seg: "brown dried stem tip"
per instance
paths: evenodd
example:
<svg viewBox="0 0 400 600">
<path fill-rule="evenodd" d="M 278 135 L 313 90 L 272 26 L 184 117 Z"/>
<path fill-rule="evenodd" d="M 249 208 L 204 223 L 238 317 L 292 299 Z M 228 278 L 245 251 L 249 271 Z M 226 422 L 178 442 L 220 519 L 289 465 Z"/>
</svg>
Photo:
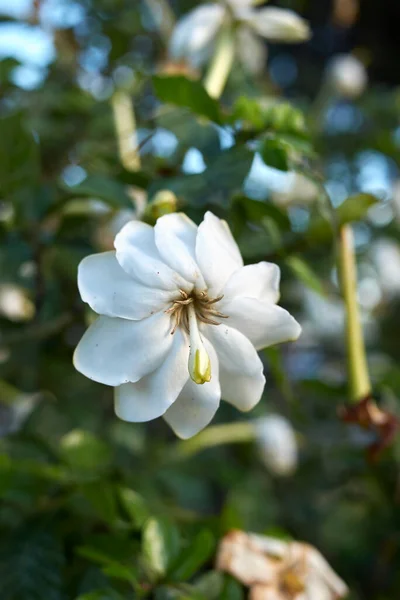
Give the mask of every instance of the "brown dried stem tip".
<svg viewBox="0 0 400 600">
<path fill-rule="evenodd" d="M 373 432 L 377 439 L 368 448 L 368 458 L 372 461 L 376 461 L 384 449 L 390 445 L 399 429 L 400 423 L 399 419 L 391 413 L 380 408 L 372 396 L 368 395 L 356 404 L 351 404 L 341 407 L 338 412 L 340 418 L 343 422 L 357 424 L 364 429 Z"/>
</svg>

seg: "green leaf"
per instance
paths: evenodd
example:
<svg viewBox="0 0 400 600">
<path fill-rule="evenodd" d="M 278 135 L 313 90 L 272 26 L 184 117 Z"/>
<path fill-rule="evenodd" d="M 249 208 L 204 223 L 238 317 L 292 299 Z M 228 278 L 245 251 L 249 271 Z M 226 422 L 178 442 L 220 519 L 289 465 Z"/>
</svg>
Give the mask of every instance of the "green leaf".
<svg viewBox="0 0 400 600">
<path fill-rule="evenodd" d="M 210 531 L 204 530 L 199 533 L 189 547 L 184 549 L 180 554 L 176 562 L 176 566 L 174 566 L 169 574 L 170 580 L 184 581 L 193 576 L 196 572 L 211 556 L 215 548 L 215 541 L 214 537 Z"/>
<path fill-rule="evenodd" d="M 4 198 L 22 190 L 37 185 L 39 181 L 40 171 L 40 167 L 38 146 L 34 139 L 32 134 L 26 129 L 23 114 L 19 113 L 15 113 L 4 117 L 0 118 L 0 197 Z"/>
<path fill-rule="evenodd" d="M 281 208 L 270 202 L 254 200 L 242 195 L 240 195 L 235 197 L 233 209 L 234 218 L 240 220 L 242 224 L 245 221 L 251 221 L 255 224 L 261 224 L 265 217 L 273 220 L 281 231 L 291 231 L 291 224 L 288 215 Z"/>
<path fill-rule="evenodd" d="M 174 192 L 179 199 L 193 206 L 202 207 L 209 204 L 213 204 L 225 207 L 229 206 L 232 194 L 236 191 L 240 190 L 250 170 L 255 155 L 252 151 L 244 147 L 234 147 L 217 155 L 212 163 L 203 173 L 181 177 L 160 180 L 148 191 L 151 196 L 161 189 L 168 189 Z"/>
<path fill-rule="evenodd" d="M 303 138 L 297 138 L 292 135 L 280 135 L 270 135 L 262 140 L 260 150 L 261 156 L 266 165 L 284 171 L 286 171 L 298 164 L 302 157 L 312 157 L 315 153 L 310 143 Z"/>
<path fill-rule="evenodd" d="M 81 492 L 89 503 L 91 508 L 100 519 L 112 526 L 116 525 L 119 521 L 119 516 L 116 493 L 114 487 L 111 483 L 96 481 L 96 482 L 83 485 L 80 487 Z"/>
<path fill-rule="evenodd" d="M 222 572 L 218 571 L 209 571 L 197 578 L 196 579 L 193 585 L 197 592 L 201 594 L 205 598 L 208 600 L 219 600 L 222 592 L 225 580 L 225 576 Z"/>
<path fill-rule="evenodd" d="M 151 518 L 146 523 L 143 532 L 142 544 L 143 554 L 147 563 L 156 576 L 161 577 L 165 576 L 168 570 L 178 554 L 180 546 L 179 535 L 178 531 L 171 523 L 164 519 L 158 518 Z"/>
<path fill-rule="evenodd" d="M 305 119 L 303 113 L 291 104 L 286 102 L 277 102 L 263 109 L 264 127 L 275 131 L 278 133 L 283 133 L 299 135 L 304 135 L 306 132 L 306 128 Z"/>
<path fill-rule="evenodd" d="M 235 102 L 230 120 L 234 122 L 238 120 L 244 121 L 244 123 L 258 129 L 262 129 L 265 121 L 263 114 L 263 112 L 258 100 L 244 96 L 240 96 Z"/>
<path fill-rule="evenodd" d="M 348 197 L 337 209 L 337 215 L 339 223 L 342 225 L 349 222 L 358 221 L 364 219 L 369 209 L 376 204 L 379 203 L 379 199 L 371 194 L 361 193 Z"/>
<path fill-rule="evenodd" d="M 154 600 L 214 600 L 207 597 L 200 593 L 191 586 L 186 584 L 175 585 L 171 585 L 158 587 L 155 592 Z"/>
<path fill-rule="evenodd" d="M 313 219 L 307 231 L 307 237 L 312 238 L 313 242 L 331 237 L 333 229 L 341 226 L 347 223 L 363 220 L 366 216 L 369 209 L 376 204 L 379 203 L 379 199 L 370 194 L 361 193 L 350 197 L 343 202 L 336 210 L 332 210 L 332 223 L 320 216 Z"/>
<path fill-rule="evenodd" d="M 98 590 L 91 592 L 79 596 L 74 600 L 124 600 L 125 596 L 120 595 L 117 591 L 110 589 L 103 590 Z"/>
<path fill-rule="evenodd" d="M 230 575 L 225 575 L 225 579 L 223 587 L 221 594 L 217 600 L 245 600 L 245 594 L 242 586 L 234 579 Z"/>
<path fill-rule="evenodd" d="M 107 576 L 124 581 L 126 581 L 134 585 L 138 583 L 137 577 L 132 568 L 115 562 L 108 565 L 103 568 L 103 571 Z"/>
<path fill-rule="evenodd" d="M 0 598 L 7 600 L 62 600 L 63 596 L 62 589 L 62 573 L 64 566 L 64 557 L 63 550 L 59 542 L 52 534 L 48 526 L 44 527 L 38 524 L 27 523 L 18 529 L 13 531 L 9 538 L 3 537 L 0 549 Z"/>
<path fill-rule="evenodd" d="M 9 57 L 0 61 L 0 83 L 3 88 L 10 82 L 10 78 L 12 74 L 16 67 L 18 67 L 21 63 L 14 58 Z M 2 18 L 0 22 L 4 21 Z"/>
<path fill-rule="evenodd" d="M 157 97 L 164 102 L 187 108 L 199 116 L 203 116 L 217 123 L 220 122 L 220 111 L 218 102 L 215 99 L 211 98 L 201 83 L 197 81 L 191 80 L 181 75 L 165 76 L 167 75 L 158 75 L 153 77 L 153 83 Z"/>
<path fill-rule="evenodd" d="M 83 182 L 72 187 L 63 184 L 62 187 L 68 194 L 69 198 L 80 198 L 84 197 L 92 199 L 98 199 L 102 200 L 111 206 L 117 208 L 133 208 L 132 201 L 126 190 L 126 186 L 115 180 L 102 175 L 89 175 Z"/>
<path fill-rule="evenodd" d="M 88 536 L 85 545 L 77 547 L 77 553 L 95 563 L 104 566 L 112 564 L 131 561 L 137 550 L 137 543 L 132 541 L 128 538 L 120 533 L 113 532 L 112 534 L 99 534 Z"/>
<path fill-rule="evenodd" d="M 265 164 L 270 167 L 284 171 L 287 171 L 289 168 L 289 161 L 288 154 L 287 150 L 279 138 L 266 138 L 262 143 L 260 150 L 260 154 Z"/>
<path fill-rule="evenodd" d="M 134 527 L 139 529 L 150 516 L 150 514 L 146 502 L 143 497 L 133 490 L 129 488 L 124 488 L 120 487 L 118 491 L 118 496 Z"/>
<path fill-rule="evenodd" d="M 326 295 L 324 287 L 320 279 L 309 264 L 305 262 L 302 258 L 293 255 L 284 261 L 298 279 L 308 287 L 322 296 Z"/>
<path fill-rule="evenodd" d="M 112 457 L 111 448 L 101 440 L 88 431 L 74 429 L 60 439 L 59 452 L 62 460 L 75 470 L 80 471 L 88 471 L 92 473 L 101 471 L 108 467 Z"/>
</svg>

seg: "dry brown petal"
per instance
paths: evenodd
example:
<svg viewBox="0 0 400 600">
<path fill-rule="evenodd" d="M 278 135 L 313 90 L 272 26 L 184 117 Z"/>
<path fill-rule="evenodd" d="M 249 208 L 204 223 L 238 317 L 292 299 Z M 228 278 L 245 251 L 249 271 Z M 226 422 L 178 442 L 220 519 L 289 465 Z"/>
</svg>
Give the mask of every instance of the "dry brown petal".
<svg viewBox="0 0 400 600">
<path fill-rule="evenodd" d="M 257 584 L 251 588 L 249 595 L 248 600 L 287 600 L 287 597 L 274 586 Z"/>
<path fill-rule="evenodd" d="M 249 600 L 337 600 L 345 597 L 348 592 L 347 586 L 336 574 L 321 554 L 312 546 L 298 542 L 288 542 L 274 538 L 247 533 L 240 531 L 232 531 L 221 540 L 217 558 L 216 568 L 229 573 L 242 583 L 251 587 Z"/>
<path fill-rule="evenodd" d="M 217 569 L 229 573 L 246 585 L 250 586 L 256 583 L 271 583 L 276 581 L 279 571 L 279 562 L 274 557 L 270 557 L 259 549 L 250 536 L 243 532 L 239 531 L 232 531 L 224 537 L 220 544 L 217 556 L 216 565 Z"/>
</svg>

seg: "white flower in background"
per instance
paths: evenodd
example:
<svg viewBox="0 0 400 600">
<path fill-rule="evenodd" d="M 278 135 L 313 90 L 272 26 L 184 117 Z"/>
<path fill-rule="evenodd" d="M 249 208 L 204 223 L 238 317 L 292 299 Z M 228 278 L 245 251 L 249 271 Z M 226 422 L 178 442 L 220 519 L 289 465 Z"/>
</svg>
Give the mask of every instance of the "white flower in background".
<svg viewBox="0 0 400 600">
<path fill-rule="evenodd" d="M 382 290 L 389 298 L 400 295 L 400 245 L 393 240 L 387 238 L 383 238 L 373 243 L 371 250 L 372 259 L 376 267 L 378 279 L 381 285 Z"/>
<path fill-rule="evenodd" d="M 252 72 L 257 72 L 264 66 L 266 55 L 265 46 L 258 36 L 272 41 L 294 43 L 306 41 L 310 36 L 310 30 L 307 22 L 292 11 L 275 7 L 256 9 L 252 0 L 226 0 L 226 2 L 205 3 L 184 15 L 178 22 L 171 37 L 169 51 L 171 58 L 175 60 L 187 60 L 195 69 L 205 64 L 213 53 L 215 44 L 222 27 L 226 24 L 236 25 L 237 41 L 236 46 L 239 57 L 247 68 Z"/>
<path fill-rule="evenodd" d="M 226 223 L 208 212 L 199 227 L 181 212 L 160 217 L 154 228 L 137 220 L 128 223 L 115 238 L 116 252 L 107 252 L 86 257 L 79 266 L 78 285 L 82 298 L 100 316 L 84 335 L 75 352 L 74 363 L 78 370 L 95 381 L 115 387 L 115 409 L 118 416 L 126 421 L 143 422 L 163 416 L 179 437 L 190 438 L 211 422 L 222 398 L 243 411 L 249 411 L 260 400 L 265 382 L 262 363 L 255 350 L 285 341 L 298 339 L 301 328 L 289 313 L 278 306 L 280 272 L 278 266 L 264 262 L 245 267 L 238 248 Z"/>
<path fill-rule="evenodd" d="M 316 201 L 320 194 L 320 190 L 318 186 L 314 181 L 300 173 L 293 172 L 288 174 L 286 182 L 283 184 L 281 189 L 272 192 L 272 198 L 275 203 L 282 206 L 297 205 L 309 205 Z"/>
<path fill-rule="evenodd" d="M 217 555 L 216 569 L 229 573 L 242 583 L 250 588 L 249 600 L 339 600 L 347 595 L 349 591 L 344 581 L 340 579 L 317 549 L 307 544 L 295 541 L 290 541 L 233 530 L 221 540 Z"/>
<path fill-rule="evenodd" d="M 334 58 L 328 67 L 327 74 L 328 83 L 333 91 L 338 95 L 350 99 L 355 99 L 362 95 L 366 88 L 368 83 L 368 78 L 366 68 L 360 60 L 354 56 L 346 55 L 340 55 Z"/>
<path fill-rule="evenodd" d="M 295 431 L 289 421 L 280 415 L 271 415 L 259 419 L 255 422 L 256 432 L 256 442 L 258 446 L 261 458 L 264 463 L 269 470 L 276 475 L 281 476 L 291 475 L 295 471 L 298 461 L 298 450 Z"/>
<path fill-rule="evenodd" d="M 0 315 L 1 315 L 12 321 L 29 321 L 34 317 L 35 311 L 35 306 L 28 296 L 27 291 L 23 288 L 14 284 L 0 284 Z"/>
<path fill-rule="evenodd" d="M 393 206 L 394 214 L 396 221 L 400 223 L 400 179 L 398 179 L 393 183 L 392 194 L 392 202 Z"/>
<path fill-rule="evenodd" d="M 0 438 L 9 434 L 18 432 L 23 426 L 35 409 L 42 397 L 41 393 L 29 394 L 20 393 L 11 399 L 13 400 L 9 402 L 4 402 L 0 399 Z"/>
</svg>

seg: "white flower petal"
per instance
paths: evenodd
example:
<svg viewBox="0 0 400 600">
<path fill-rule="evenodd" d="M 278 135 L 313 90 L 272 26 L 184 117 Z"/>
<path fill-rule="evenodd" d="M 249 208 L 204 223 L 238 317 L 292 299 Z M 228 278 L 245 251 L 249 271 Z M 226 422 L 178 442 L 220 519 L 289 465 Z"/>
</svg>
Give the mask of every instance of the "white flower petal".
<svg viewBox="0 0 400 600">
<path fill-rule="evenodd" d="M 119 263 L 126 272 L 144 285 L 171 291 L 175 291 L 180 288 L 190 292 L 193 286 L 183 279 L 181 275 L 172 270 L 162 259 L 155 244 L 154 235 L 154 229 L 147 224 L 136 221 L 132 221 L 124 226 L 115 239 L 116 256 Z"/>
<path fill-rule="evenodd" d="M 265 378 L 264 373 L 260 372 L 252 376 L 248 376 L 237 373 L 233 373 L 221 367 L 220 372 L 221 398 L 243 412 L 247 412 L 251 410 L 257 405 L 261 398 L 265 385 Z"/>
<path fill-rule="evenodd" d="M 234 11 L 237 11 L 250 8 L 253 4 L 253 0 L 227 0 L 227 2 Z"/>
<path fill-rule="evenodd" d="M 245 69 L 253 75 L 257 75 L 263 72 L 267 61 L 267 48 L 265 42 L 256 35 L 254 31 L 246 26 L 240 26 L 237 31 L 237 51 L 239 58 Z"/>
<path fill-rule="evenodd" d="M 207 58 L 211 54 L 213 42 L 223 21 L 225 13 L 224 7 L 216 3 L 201 5 L 188 13 L 180 19 L 175 27 L 170 40 L 169 53 L 172 58 L 177 60 L 186 59 L 195 67 L 200 67 Z"/>
<path fill-rule="evenodd" d="M 293 11 L 277 7 L 267 7 L 259 10 L 255 10 L 250 13 L 246 21 L 258 34 L 267 39 L 272 41 L 293 43 L 302 42 L 308 40 L 311 34 L 308 23 Z"/>
<path fill-rule="evenodd" d="M 222 301 L 220 302 L 222 312 L 229 316 L 229 324 L 240 331 L 250 340 L 257 350 L 287 341 L 293 341 L 297 339 L 301 332 L 301 327 L 293 317 L 285 310 L 281 307 L 252 298 L 242 297 L 238 297 L 226 302 Z"/>
<path fill-rule="evenodd" d="M 163 260 L 175 271 L 184 277 L 187 281 L 195 283 L 197 289 L 204 290 L 206 287 L 204 280 L 196 261 L 195 249 L 196 245 L 197 227 L 194 222 L 182 213 L 173 213 L 161 217 L 157 221 L 154 229 L 156 246 Z"/>
<path fill-rule="evenodd" d="M 224 324 L 217 326 L 210 325 L 204 328 L 204 334 L 212 344 L 218 356 L 221 391 L 222 399 L 232 404 L 238 409 L 245 412 L 250 410 L 260 401 L 265 383 L 265 378 L 263 374 L 263 365 L 254 347 L 248 339 L 237 330 Z"/>
<path fill-rule="evenodd" d="M 279 300 L 280 269 L 276 264 L 265 262 L 245 266 L 234 272 L 227 282 L 222 291 L 225 301 L 238 296 L 253 298 L 274 304 Z"/>
<path fill-rule="evenodd" d="M 235 271 L 243 266 L 243 261 L 238 247 L 234 239 L 226 222 L 218 218 L 210 212 L 207 212 L 202 223 L 199 225 L 196 243 L 196 252 L 197 262 L 209 287 L 209 292 L 211 296 L 216 296 L 220 291 L 231 275 Z"/>
<path fill-rule="evenodd" d="M 171 319 L 162 311 L 145 319 L 136 321 L 100 316 L 87 330 L 76 348 L 74 355 L 74 365 L 76 369 L 92 380 L 112 386 L 117 386 L 130 381 L 134 382 L 153 371 L 161 364 L 171 347 L 173 341 Z"/>
<path fill-rule="evenodd" d="M 211 360 L 211 378 L 210 382 L 202 384 L 195 384 L 191 378 L 187 382 L 178 398 L 166 412 L 163 417 L 177 436 L 183 439 L 187 439 L 193 436 L 203 429 L 211 421 L 217 410 L 220 402 L 221 393 L 219 379 L 218 359 L 214 349 L 208 341 L 204 338 L 204 343 Z"/>
<path fill-rule="evenodd" d="M 115 388 L 115 411 L 118 417 L 128 422 L 144 422 L 161 417 L 177 398 L 189 377 L 188 368 L 189 345 L 187 337 L 179 328 L 174 334 L 172 347 L 162 364 L 153 372 L 134 383 L 128 383 Z"/>
<path fill-rule="evenodd" d="M 116 259 L 115 252 L 106 252 L 88 256 L 81 261 L 78 270 L 78 287 L 83 301 L 88 303 L 95 312 L 102 315 L 136 320 L 145 318 L 169 305 L 173 299 L 178 297 L 179 293 L 170 292 L 145 286 L 137 282 L 124 271 Z"/>
</svg>

